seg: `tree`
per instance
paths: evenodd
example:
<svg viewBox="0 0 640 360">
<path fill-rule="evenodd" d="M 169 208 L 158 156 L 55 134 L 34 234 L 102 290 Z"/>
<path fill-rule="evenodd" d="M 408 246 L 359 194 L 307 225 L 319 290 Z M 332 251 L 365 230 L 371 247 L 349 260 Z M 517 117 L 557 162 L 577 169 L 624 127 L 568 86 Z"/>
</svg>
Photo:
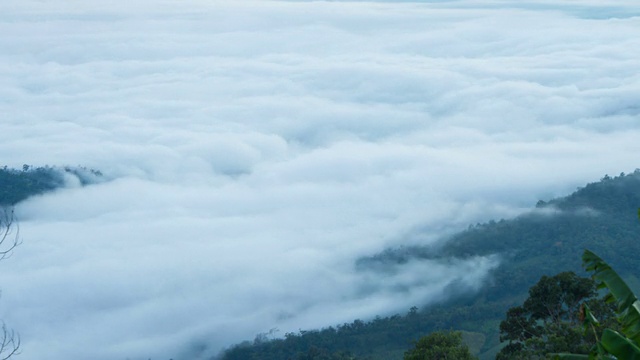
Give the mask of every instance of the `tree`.
<svg viewBox="0 0 640 360">
<path fill-rule="evenodd" d="M 597 342 L 591 349 L 588 355 L 581 355 L 570 353 L 560 353 L 550 354 L 555 359 L 577 360 L 582 359 L 594 360 L 599 359 L 613 360 L 617 359 L 626 360 L 640 360 L 640 301 L 625 282 L 610 265 L 593 252 L 585 250 L 582 257 L 583 265 L 587 271 L 592 271 L 592 277 L 597 284 L 598 289 L 602 289 L 606 291 L 605 300 L 609 303 L 615 305 L 615 314 L 619 326 L 615 328 L 606 327 L 599 337 L 597 333 L 602 324 L 595 316 L 591 309 L 587 306 L 583 307 L 583 319 L 585 332 L 591 331 L 595 334 Z M 640 208 L 637 214 L 640 219 Z"/>
<path fill-rule="evenodd" d="M 4 259 L 11 255 L 13 250 L 19 245 L 18 228 L 15 222 L 14 214 L 12 209 L 4 208 L 0 208 L 0 260 Z M 19 353 L 20 345 L 20 336 L 13 331 L 7 328 L 4 322 L 0 321 L 2 329 L 0 331 L 0 359 L 5 360 Z"/>
<path fill-rule="evenodd" d="M 509 341 L 507 345 L 498 353 L 496 359 L 500 360 L 513 359 L 541 359 L 546 358 L 548 353 L 568 352 L 580 354 L 587 354 L 596 342 L 596 334 L 584 334 L 581 321 L 581 305 L 586 302 L 601 310 L 608 320 L 613 319 L 613 312 L 597 295 L 595 282 L 588 278 L 581 277 L 572 272 L 563 272 L 552 277 L 544 276 L 529 291 L 529 296 L 522 305 L 511 308 L 507 311 L 506 318 L 500 325 L 501 342 Z"/>
<path fill-rule="evenodd" d="M 633 360 L 640 359 L 640 301 L 621 277 L 601 258 L 589 250 L 585 250 L 583 256 L 583 263 L 586 269 L 593 272 L 592 277 L 597 282 L 598 288 L 606 291 L 605 300 L 615 305 L 616 316 L 620 325 L 619 330 L 608 327 L 597 337 L 598 341 L 591 349 L 588 355 L 581 355 L 570 353 L 562 353 L 552 354 L 555 359 L 562 359 L 575 360 L 582 359 Z M 584 323 L 586 332 L 592 331 L 596 333 L 601 324 L 593 314 L 592 310 L 587 305 L 584 309 Z"/>
<path fill-rule="evenodd" d="M 461 332 L 435 332 L 423 337 L 416 342 L 415 347 L 404 354 L 404 360 L 471 360 L 476 358 L 471 354 L 467 345 L 463 343 Z"/>
</svg>

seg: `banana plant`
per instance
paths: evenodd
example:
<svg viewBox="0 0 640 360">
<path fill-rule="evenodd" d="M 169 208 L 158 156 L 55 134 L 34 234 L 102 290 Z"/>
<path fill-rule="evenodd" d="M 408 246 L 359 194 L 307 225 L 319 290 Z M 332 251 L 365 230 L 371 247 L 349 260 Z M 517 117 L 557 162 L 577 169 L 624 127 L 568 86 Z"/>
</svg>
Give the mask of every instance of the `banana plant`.
<svg viewBox="0 0 640 360">
<path fill-rule="evenodd" d="M 640 360 L 640 301 L 620 276 L 601 258 L 589 250 L 585 250 L 582 258 L 585 269 L 592 272 L 592 278 L 596 281 L 598 288 L 606 291 L 605 300 L 616 305 L 616 314 L 621 326 L 621 332 L 606 328 L 589 355 L 569 354 L 565 353 L 551 354 L 553 359 L 574 360 L 610 360 Z M 583 308 L 584 322 L 585 329 L 590 329 L 594 331 L 599 324 L 596 318 L 585 304 Z"/>
</svg>

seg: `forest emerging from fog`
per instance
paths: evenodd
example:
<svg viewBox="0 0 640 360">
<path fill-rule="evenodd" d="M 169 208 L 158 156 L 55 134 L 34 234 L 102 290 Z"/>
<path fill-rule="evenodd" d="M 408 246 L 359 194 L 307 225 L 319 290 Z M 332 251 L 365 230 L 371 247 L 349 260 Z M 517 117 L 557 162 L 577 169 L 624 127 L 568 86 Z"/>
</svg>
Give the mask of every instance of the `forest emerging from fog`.
<svg viewBox="0 0 640 360">
<path fill-rule="evenodd" d="M 0 15 L 0 204 L 20 245 L 0 262 L 0 319 L 21 337 L 20 360 L 253 360 L 416 360 L 412 350 L 447 342 L 456 356 L 492 359 L 518 347 L 500 325 L 529 299 L 529 291 L 546 276 L 573 282 L 568 270 L 585 277 L 581 257 L 586 247 L 608 261 L 637 289 L 638 175 L 640 144 L 640 2 L 636 0 L 595 1 L 503 0 L 170 0 L 84 1 L 1 0 Z"/>
<path fill-rule="evenodd" d="M 541 200 L 527 212 L 513 219 L 502 219 L 481 224 L 470 225 L 468 229 L 430 244 L 391 248 L 374 255 L 360 258 L 354 265 L 358 272 L 370 272 L 381 277 L 395 272 L 397 267 L 413 262 L 452 263 L 476 257 L 494 256 L 500 264 L 491 271 L 489 278 L 477 291 L 470 291 L 462 284 L 451 284 L 446 300 L 427 306 L 417 304 L 405 313 L 381 316 L 370 319 L 355 319 L 351 322 L 318 329 L 302 329 L 297 332 L 281 334 L 277 328 L 236 345 L 231 345 L 219 358 L 227 360 L 256 360 L 401 359 L 419 338 L 437 331 L 460 331 L 464 343 L 479 359 L 494 359 L 506 343 L 500 341 L 500 326 L 508 309 L 523 303 L 530 288 L 544 276 L 550 276 L 569 271 L 585 276 L 580 259 L 583 249 L 590 249 L 609 261 L 634 289 L 640 289 L 640 281 L 637 277 L 640 225 L 637 217 L 640 200 L 640 169 L 632 173 L 611 177 L 607 175 L 598 181 L 589 184 L 564 197 Z M 105 180 L 101 172 L 84 168 L 33 167 L 26 165 L 21 169 L 0 168 L 0 205 L 13 206 L 28 198 L 69 186 L 70 182 L 77 186 L 88 186 Z"/>
<path fill-rule="evenodd" d="M 234 346 L 221 357 L 226 360 L 255 359 L 402 359 L 405 352 L 421 337 L 436 331 L 461 331 L 464 340 L 474 354 L 481 359 L 493 359 L 506 343 L 500 341 L 500 324 L 505 318 L 507 310 L 522 303 L 527 297 L 529 289 L 544 276 L 550 276 L 569 271 L 585 276 L 580 257 L 584 249 L 590 249 L 609 261 L 636 291 L 640 288 L 637 253 L 640 249 L 640 223 L 637 218 L 640 201 L 640 171 L 613 177 L 606 175 L 600 181 L 588 184 L 565 197 L 539 201 L 529 212 L 509 221 L 503 219 L 475 225 L 434 245 L 396 248 L 359 260 L 356 265 L 359 271 L 377 270 L 381 274 L 392 272 L 398 264 L 425 261 L 450 262 L 480 256 L 494 255 L 499 257 L 500 265 L 491 273 L 489 282 L 477 292 L 470 293 L 452 286 L 450 290 L 451 299 L 425 308 L 418 304 L 405 313 L 360 320 L 321 329 L 309 329 L 287 334 L 260 334 L 253 340 Z"/>
</svg>

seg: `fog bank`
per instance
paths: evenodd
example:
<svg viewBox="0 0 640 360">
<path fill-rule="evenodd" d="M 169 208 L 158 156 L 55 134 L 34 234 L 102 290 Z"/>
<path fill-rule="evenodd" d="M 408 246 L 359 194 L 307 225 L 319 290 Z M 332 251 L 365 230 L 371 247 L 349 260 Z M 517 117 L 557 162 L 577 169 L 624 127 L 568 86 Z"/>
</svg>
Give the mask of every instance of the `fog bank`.
<svg viewBox="0 0 640 360">
<path fill-rule="evenodd" d="M 277 327 L 280 333 L 390 314 L 446 298 L 445 288 L 454 282 L 475 290 L 499 260 L 496 256 L 459 262 L 411 262 L 390 275 L 356 270 L 355 260 L 390 247 L 426 243 L 471 223 L 518 215 L 540 200 L 562 195 L 605 175 L 638 168 L 640 129 L 638 98 L 640 91 L 640 7 L 630 0 L 601 3 L 585 0 L 568 2 L 460 1 L 417 2 L 215 1 L 164 1 L 134 0 L 125 2 L 5 0 L 0 7 L 0 144 L 4 165 L 81 165 L 101 170 L 110 180 L 90 187 L 73 187 L 28 200 L 17 208 L 23 244 L 11 258 L 0 263 L 1 315 L 8 325 L 22 333 L 24 359 L 191 359 L 211 356 L 224 347 Z"/>
</svg>

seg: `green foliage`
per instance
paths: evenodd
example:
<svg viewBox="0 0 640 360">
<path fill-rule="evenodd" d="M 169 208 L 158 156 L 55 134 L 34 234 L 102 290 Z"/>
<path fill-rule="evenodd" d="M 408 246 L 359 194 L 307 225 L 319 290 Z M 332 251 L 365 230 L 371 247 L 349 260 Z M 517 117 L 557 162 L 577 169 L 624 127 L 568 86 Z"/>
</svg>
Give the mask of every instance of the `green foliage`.
<svg viewBox="0 0 640 360">
<path fill-rule="evenodd" d="M 406 352 L 404 356 L 404 360 L 469 360 L 476 359 L 470 352 L 468 346 L 462 342 L 462 332 L 435 332 L 423 337 L 417 341 L 414 348 Z"/>
<path fill-rule="evenodd" d="M 538 283 L 529 290 L 529 298 L 524 302 L 524 307 L 529 310 L 533 319 L 556 323 L 562 321 L 577 322 L 577 314 L 582 301 L 595 295 L 594 283 L 591 279 L 579 277 L 573 272 L 563 272 L 551 277 L 547 276 L 543 276 Z"/>
<path fill-rule="evenodd" d="M 640 360 L 640 348 L 636 342 L 613 330 L 609 329 L 605 329 L 602 338 L 599 343 L 599 348 L 604 349 L 604 354 L 601 350 L 601 357 L 607 357 L 607 353 L 613 355 L 615 359 L 634 360 Z"/>
<path fill-rule="evenodd" d="M 498 353 L 497 359 L 540 359 L 545 358 L 547 353 L 569 352 L 583 354 L 588 354 L 596 340 L 589 332 L 585 337 L 580 320 L 582 314 L 581 305 L 585 302 L 589 302 L 600 308 L 605 308 L 603 299 L 597 298 L 595 282 L 588 278 L 580 277 L 573 272 L 563 272 L 552 277 L 544 276 L 529 291 L 529 296 L 522 306 L 513 307 L 507 311 L 506 319 L 500 324 L 501 341 L 508 341 L 507 345 Z M 610 310 L 607 314 L 610 319 L 613 315 Z"/>
<path fill-rule="evenodd" d="M 35 168 L 25 165 L 22 170 L 16 170 L 5 167 L 0 170 L 0 205 L 6 206 L 15 204 L 31 196 L 53 190 L 64 185 L 64 180 L 62 176 L 58 171 L 51 167 L 43 167 Z"/>
<path fill-rule="evenodd" d="M 634 342 L 640 343 L 640 302 L 635 295 L 619 275 L 605 262 L 591 251 L 585 250 L 583 257 L 583 261 L 586 269 L 592 272 L 592 276 L 598 283 L 598 287 L 602 289 L 606 289 L 608 292 L 605 298 L 608 302 L 614 303 L 617 307 L 617 314 L 622 326 L 621 331 Z"/>
<path fill-rule="evenodd" d="M 583 262 L 586 269 L 592 272 L 592 277 L 597 283 L 599 289 L 603 289 L 607 292 L 605 297 L 606 301 L 616 305 L 616 314 L 621 327 L 620 332 L 610 328 L 604 330 L 600 339 L 592 348 L 588 359 L 607 359 L 640 360 L 640 302 L 622 278 L 605 262 L 593 252 L 585 250 L 583 256 Z M 588 315 L 585 319 L 585 323 L 591 325 L 594 330 L 600 324 L 591 313 L 591 310 L 587 308 Z M 562 353 L 553 355 L 557 359 L 575 359 L 573 354 Z"/>
<path fill-rule="evenodd" d="M 23 165 L 21 170 L 8 168 L 7 166 L 0 168 L 0 206 L 11 206 L 32 196 L 44 193 L 65 186 L 64 174 L 67 173 L 76 177 L 82 186 L 99 181 L 103 177 L 102 172 L 82 167 L 66 167 L 62 168 L 46 166 L 44 167 L 35 167 L 28 165 Z"/>
</svg>

